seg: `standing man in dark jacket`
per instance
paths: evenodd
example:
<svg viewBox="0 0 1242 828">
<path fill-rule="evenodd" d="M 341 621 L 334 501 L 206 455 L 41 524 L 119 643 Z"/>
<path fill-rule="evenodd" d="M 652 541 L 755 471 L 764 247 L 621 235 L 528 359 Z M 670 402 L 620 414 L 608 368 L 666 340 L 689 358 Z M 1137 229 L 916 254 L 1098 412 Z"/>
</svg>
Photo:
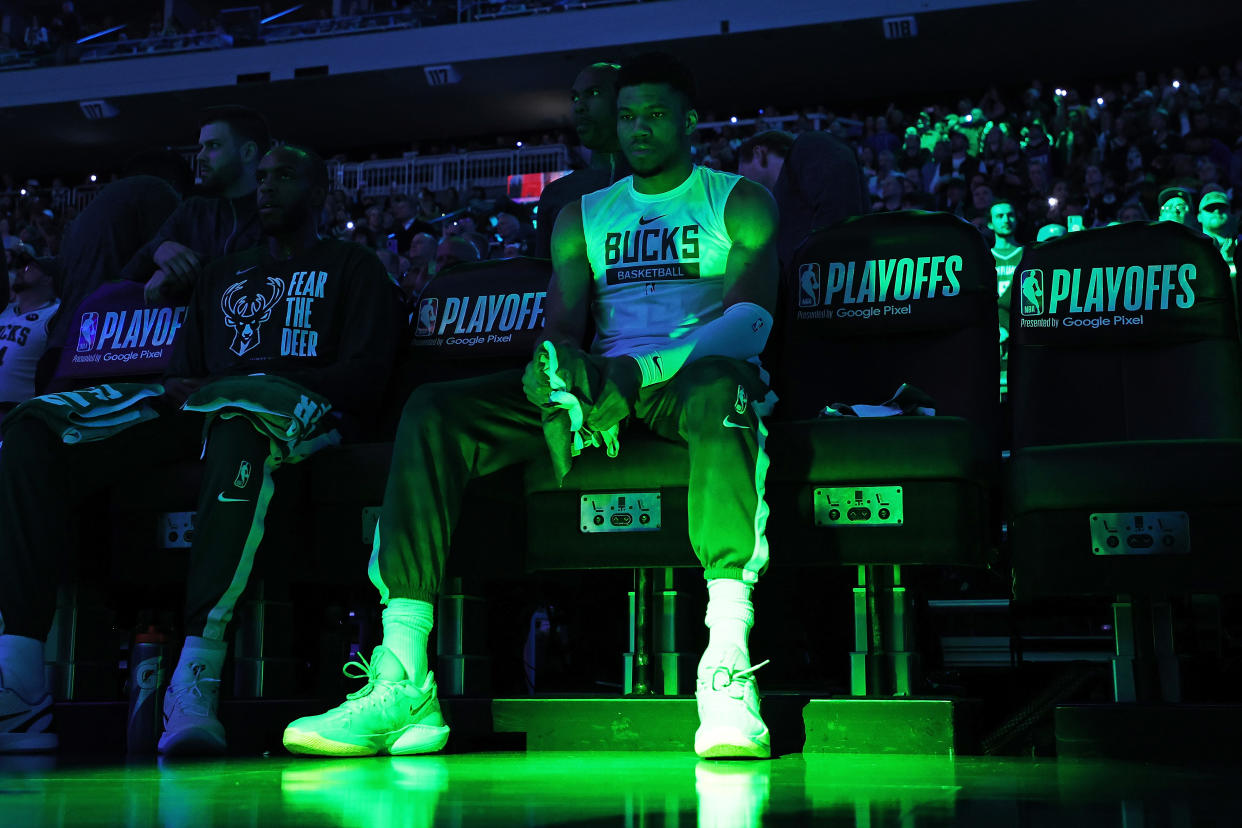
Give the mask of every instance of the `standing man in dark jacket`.
<svg viewBox="0 0 1242 828">
<path fill-rule="evenodd" d="M 551 237 L 556 218 L 562 208 L 586 194 L 609 186 L 630 173 L 630 167 L 620 149 L 616 129 L 616 79 L 620 66 L 610 63 L 596 63 L 585 68 L 578 74 L 570 91 L 575 129 L 584 147 L 591 151 L 590 165 L 548 184 L 541 194 L 536 215 L 537 225 L 534 255 L 543 258 L 551 257 Z"/>
<path fill-rule="evenodd" d="M 849 145 L 831 133 L 816 131 L 794 134 L 771 129 L 751 137 L 740 146 L 738 172 L 768 189 L 774 196 L 780 215 L 778 243 L 781 266 L 788 267 L 796 249 L 812 230 L 833 224 L 849 216 L 867 213 L 869 201 L 865 184 L 856 155 Z"/>
<path fill-rule="evenodd" d="M 200 120 L 198 161 L 205 195 L 188 199 L 171 215 L 157 233 L 126 265 L 123 276 L 133 281 L 146 282 L 148 299 L 187 297 L 206 264 L 220 256 L 249 248 L 258 243 L 262 233 L 254 197 L 257 166 L 272 142 L 267 124 L 260 114 L 246 107 L 223 106 L 206 109 Z"/>
<path fill-rule="evenodd" d="M 51 699 L 43 678 L 43 642 L 52 621 L 60 562 L 68 550 L 68 519 L 79 503 L 114 477 L 116 468 L 203 456 L 204 468 L 186 598 L 186 640 L 164 701 L 165 731 L 158 746 L 163 754 L 221 753 L 226 746 L 224 730 L 216 716 L 227 626 L 249 576 L 273 489 L 272 470 L 338 438 L 336 427 L 374 410 L 386 385 L 398 342 L 393 287 L 374 253 L 354 243 L 318 237 L 315 225 L 327 191 L 326 167 L 312 151 L 286 146 L 269 151 L 258 167 L 258 211 L 266 244 L 214 261 L 199 278 L 161 396 L 130 409 L 139 422 L 93 435 L 79 422 L 67 430 L 55 412 L 62 408 L 118 407 L 126 394 L 158 394 L 160 390 L 111 385 L 42 398 L 44 408 L 16 409 L 4 422 L 5 445 L 0 455 L 0 684 L 0 752 L 54 749 L 58 741 L 51 729 Z"/>
</svg>

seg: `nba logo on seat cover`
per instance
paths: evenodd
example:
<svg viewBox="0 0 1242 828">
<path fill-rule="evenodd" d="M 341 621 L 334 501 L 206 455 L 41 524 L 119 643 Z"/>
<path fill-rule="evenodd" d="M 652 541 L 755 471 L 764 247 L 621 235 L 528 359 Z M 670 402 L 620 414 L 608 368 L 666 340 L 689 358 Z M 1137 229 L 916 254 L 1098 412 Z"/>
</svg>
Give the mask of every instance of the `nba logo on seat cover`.
<svg viewBox="0 0 1242 828">
<path fill-rule="evenodd" d="M 1044 314 L 1044 280 L 1043 271 L 1039 269 L 1028 269 L 1021 273 L 1018 281 L 1021 297 L 1021 316 L 1036 316 Z"/>
<path fill-rule="evenodd" d="M 799 292 L 798 307 L 817 307 L 819 303 L 819 290 L 821 282 L 820 275 L 820 265 L 816 263 L 808 263 L 801 266 L 799 270 Z"/>
<path fill-rule="evenodd" d="M 420 303 L 415 332 L 416 336 L 424 337 L 433 335 L 438 317 L 438 298 L 426 298 Z"/>
<path fill-rule="evenodd" d="M 90 351 L 94 346 L 98 332 L 99 318 L 98 312 L 89 312 L 83 314 L 81 318 L 78 342 L 76 348 L 77 352 Z"/>
</svg>

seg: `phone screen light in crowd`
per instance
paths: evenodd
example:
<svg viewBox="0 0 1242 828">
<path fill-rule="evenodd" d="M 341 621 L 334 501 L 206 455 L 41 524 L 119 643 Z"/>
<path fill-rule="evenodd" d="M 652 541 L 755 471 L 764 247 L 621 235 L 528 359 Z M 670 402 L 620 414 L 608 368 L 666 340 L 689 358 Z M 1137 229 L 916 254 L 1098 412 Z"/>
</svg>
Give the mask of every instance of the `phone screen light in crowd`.
<svg viewBox="0 0 1242 828">
<path fill-rule="evenodd" d="M 1174 80 L 1172 84 L 1172 88 L 1176 90 L 1180 88 L 1180 81 L 1176 80 Z"/>
<path fill-rule="evenodd" d="M 1098 106 L 1104 106 L 1105 100 L 1101 97 L 1097 97 L 1096 102 Z"/>
<path fill-rule="evenodd" d="M 96 174 L 92 174 L 88 177 L 91 183 L 96 183 L 97 181 L 97 176 Z"/>
<path fill-rule="evenodd" d="M 111 34 L 127 27 L 124 23 L 83 37 L 77 40 L 75 44 L 80 45 L 104 36 Z"/>
<path fill-rule="evenodd" d="M 737 116 L 731 116 L 730 121 L 731 124 L 737 124 L 738 120 Z"/>
<path fill-rule="evenodd" d="M 521 141 L 516 141 L 516 147 L 518 148 L 522 148 L 523 146 L 523 142 Z"/>
<path fill-rule="evenodd" d="M 260 20 L 260 24 L 264 25 L 301 9 L 303 5 L 297 5 L 276 13 Z"/>
<path fill-rule="evenodd" d="M 351 231 L 355 229 L 355 223 L 352 221 L 347 221 L 346 224 L 346 228 Z"/>
<path fill-rule="evenodd" d="M 1049 207 L 1055 207 L 1058 203 L 1057 197 L 1048 197 L 1048 203 Z"/>
<path fill-rule="evenodd" d="M 20 189 L 20 195 L 24 197 L 25 196 L 26 196 L 28 191 L 24 188 Z"/>
<path fill-rule="evenodd" d="M 966 122 L 972 122 L 973 120 L 973 115 L 969 114 L 967 114 L 964 118 L 965 123 Z"/>
</svg>

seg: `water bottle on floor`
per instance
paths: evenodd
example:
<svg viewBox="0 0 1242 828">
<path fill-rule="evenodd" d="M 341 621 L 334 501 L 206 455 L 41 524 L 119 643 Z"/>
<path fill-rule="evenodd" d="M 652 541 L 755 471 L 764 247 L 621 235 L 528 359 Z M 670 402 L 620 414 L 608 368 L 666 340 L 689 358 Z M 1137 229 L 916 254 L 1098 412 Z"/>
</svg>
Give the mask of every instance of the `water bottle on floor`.
<svg viewBox="0 0 1242 828">
<path fill-rule="evenodd" d="M 172 667 L 168 634 L 152 625 L 136 633 L 130 649 L 129 660 L 127 735 L 127 751 L 131 754 L 154 754 L 163 728 L 163 701 Z"/>
</svg>

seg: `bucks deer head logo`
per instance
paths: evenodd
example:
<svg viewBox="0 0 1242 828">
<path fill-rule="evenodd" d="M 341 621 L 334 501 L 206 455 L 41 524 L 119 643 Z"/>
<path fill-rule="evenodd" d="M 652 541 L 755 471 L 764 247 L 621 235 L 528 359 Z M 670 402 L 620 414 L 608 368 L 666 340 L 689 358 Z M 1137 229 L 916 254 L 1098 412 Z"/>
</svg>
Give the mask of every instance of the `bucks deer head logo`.
<svg viewBox="0 0 1242 828">
<path fill-rule="evenodd" d="M 279 278 L 268 277 L 266 281 L 268 292 L 243 293 L 247 285 L 245 281 L 234 283 L 226 290 L 221 299 L 221 306 L 227 326 L 235 332 L 229 350 L 241 357 L 259 345 L 261 326 L 270 319 L 272 311 L 284 295 L 285 285 Z"/>
</svg>

